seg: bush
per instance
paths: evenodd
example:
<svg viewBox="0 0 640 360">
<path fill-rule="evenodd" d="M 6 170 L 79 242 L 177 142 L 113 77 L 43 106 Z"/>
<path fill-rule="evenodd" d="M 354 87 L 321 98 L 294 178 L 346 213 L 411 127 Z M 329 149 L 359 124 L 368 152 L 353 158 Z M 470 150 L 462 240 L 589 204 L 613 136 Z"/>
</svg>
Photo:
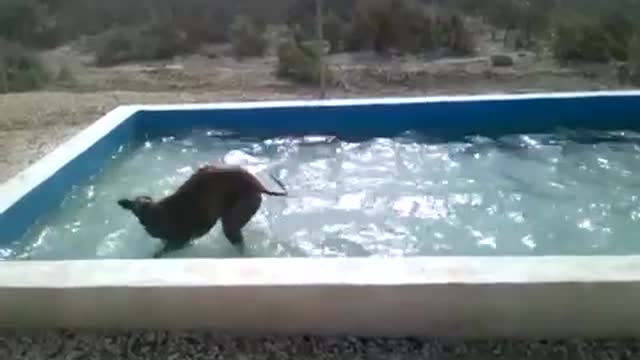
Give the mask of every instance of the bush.
<svg viewBox="0 0 640 360">
<path fill-rule="evenodd" d="M 394 49 L 409 53 L 417 53 L 434 50 L 446 50 L 455 55 L 465 55 L 475 52 L 475 42 L 473 37 L 466 27 L 462 17 L 456 12 L 446 12 L 432 6 L 427 6 L 418 0 L 359 0 L 357 4 L 356 16 L 366 26 L 365 30 L 356 27 L 352 30 L 359 32 L 352 35 L 347 42 L 353 48 L 355 44 L 372 44 L 375 51 L 381 53 Z M 359 24 L 357 18 L 355 24 Z"/>
<path fill-rule="evenodd" d="M 362 32 L 356 35 L 364 36 L 366 37 L 370 36 L 370 42 L 374 50 L 378 53 L 384 53 L 392 46 L 394 41 L 392 31 L 392 20 L 393 16 L 391 6 L 393 0 L 358 0 L 356 4 L 355 16 L 362 19 L 361 23 L 366 25 L 366 29 L 361 30 Z M 358 40 L 359 43 L 368 43 L 367 38 Z"/>
<path fill-rule="evenodd" d="M 51 78 L 36 53 L 18 44 L 0 41 L 0 92 L 20 92 L 38 89 L 46 85 Z"/>
<path fill-rule="evenodd" d="M 448 42 L 442 43 L 438 43 L 437 45 L 446 49 L 453 55 L 461 56 L 473 54 L 475 51 L 475 41 L 473 36 L 467 28 L 461 16 L 457 14 L 453 14 L 448 17 L 445 27 L 441 32 L 445 34 L 449 34 Z"/>
<path fill-rule="evenodd" d="M 300 44 L 293 40 L 287 40 L 280 45 L 277 52 L 278 60 L 277 76 L 283 78 L 303 83 L 311 83 L 316 84 L 320 82 L 320 75 L 321 65 L 319 53 L 324 44 L 316 44 L 312 42 L 307 44 Z M 325 79 L 329 82 L 332 76 L 329 66 L 325 65 Z"/>
<path fill-rule="evenodd" d="M 552 51 L 556 59 L 563 61 L 598 62 L 607 62 L 613 58 L 618 58 L 622 59 L 626 58 L 627 44 L 620 44 L 620 41 L 625 42 L 619 35 L 615 35 L 609 32 L 606 27 L 590 18 L 584 17 L 566 17 L 555 23 L 552 41 Z"/>
<path fill-rule="evenodd" d="M 609 54 L 613 58 L 617 60 L 626 60 L 631 38 L 634 34 L 634 25 L 630 18 L 618 12 L 609 12 L 601 15 L 598 20 L 598 24 L 602 31 L 607 34 Z"/>
<path fill-rule="evenodd" d="M 210 42 L 214 43 L 223 42 L 229 40 L 229 29 L 234 18 L 233 15 L 234 11 L 226 7 L 225 2 L 219 2 L 208 0 L 175 0 L 177 4 L 166 18 L 164 22 L 168 22 L 170 27 L 183 31 L 186 35 L 190 42 L 199 43 Z"/>
<path fill-rule="evenodd" d="M 640 33 L 636 33 L 630 38 L 627 54 L 628 52 L 628 60 L 626 68 L 627 72 L 628 79 L 624 79 L 624 82 L 630 81 L 633 85 L 637 86 L 640 85 Z"/>
<path fill-rule="evenodd" d="M 73 73 L 67 65 L 62 65 L 58 72 L 56 76 L 55 77 L 55 81 L 58 83 L 68 85 L 74 84 L 76 80 Z"/>
<path fill-rule="evenodd" d="M 382 35 L 390 41 L 390 46 L 409 53 L 417 53 L 426 50 L 433 50 L 437 48 L 438 44 L 434 19 L 431 13 L 420 3 L 413 1 L 392 1 L 388 20 L 381 19 L 382 24 L 390 24 L 386 27 L 382 26 L 382 31 L 389 31 L 389 35 Z M 378 16 L 385 16 L 385 14 L 381 14 Z"/>
<path fill-rule="evenodd" d="M 33 0 L 0 0 L 0 38 L 13 42 L 32 46 L 41 45 L 46 37 L 51 37 L 51 33 L 48 22 L 48 15 L 46 7 L 42 4 Z"/>
<path fill-rule="evenodd" d="M 94 56 L 94 61 L 97 66 L 111 66 L 131 59 L 132 54 L 135 47 L 136 39 L 137 34 L 132 30 L 122 29 L 118 29 L 107 32 L 100 38 L 98 38 Z"/>
<path fill-rule="evenodd" d="M 590 7 L 568 16 L 570 10 L 560 11 L 553 14 L 556 19 L 553 23 L 553 36 L 552 49 L 556 58 L 560 60 L 566 60 L 590 62 L 607 62 L 611 60 L 623 61 L 627 60 L 630 47 L 630 42 L 636 28 L 633 18 L 634 10 L 638 7 L 621 6 L 621 2 L 613 2 L 608 5 L 600 4 L 596 11 Z"/>
<path fill-rule="evenodd" d="M 108 32 L 98 38 L 94 51 L 95 51 L 94 59 L 97 66 L 111 66 L 128 61 L 139 60 L 158 60 L 167 59 L 179 54 L 189 52 L 195 48 L 196 44 L 189 42 L 185 33 L 177 31 L 166 25 L 157 24 L 144 28 L 131 28 L 115 29 Z"/>
<path fill-rule="evenodd" d="M 229 37 L 231 41 L 232 49 L 234 56 L 238 58 L 258 56 L 262 56 L 266 52 L 267 46 L 267 40 L 264 34 L 264 26 L 261 26 L 248 17 L 241 15 L 237 15 L 230 27 L 230 32 Z"/>
<path fill-rule="evenodd" d="M 347 37 L 348 23 L 332 12 L 330 12 L 323 17 L 323 38 L 330 44 L 330 52 L 334 53 L 345 50 L 345 41 Z"/>
<path fill-rule="evenodd" d="M 344 51 L 359 51 L 365 49 L 370 49 L 374 48 L 374 35 L 369 24 L 363 16 L 356 14 L 351 21 L 345 23 L 343 44 L 344 48 Z"/>
<path fill-rule="evenodd" d="M 152 24 L 142 29 L 140 36 L 138 45 L 139 52 L 138 58 L 141 59 L 159 60 L 172 58 L 177 55 L 188 53 L 193 51 L 200 46 L 200 42 L 192 40 L 185 31 L 172 27 L 170 23 L 165 23 L 161 22 Z"/>
</svg>

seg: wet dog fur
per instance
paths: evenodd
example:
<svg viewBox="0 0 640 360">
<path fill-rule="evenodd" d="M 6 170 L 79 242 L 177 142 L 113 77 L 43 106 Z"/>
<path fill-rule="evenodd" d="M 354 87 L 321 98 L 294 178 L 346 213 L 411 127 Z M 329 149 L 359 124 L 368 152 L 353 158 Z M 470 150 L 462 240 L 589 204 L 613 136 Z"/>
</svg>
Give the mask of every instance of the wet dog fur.
<svg viewBox="0 0 640 360">
<path fill-rule="evenodd" d="M 280 180 L 271 175 L 272 179 L 282 188 L 282 192 L 268 191 L 255 176 L 240 166 L 232 165 L 208 165 L 200 168 L 193 174 L 172 194 L 158 200 L 145 195 L 137 196 L 132 199 L 123 198 L 117 201 L 119 206 L 133 213 L 150 236 L 163 240 L 165 246 L 155 254 L 153 258 L 158 258 L 168 253 L 183 248 L 191 241 L 208 233 L 220 219 L 225 237 L 240 251 L 244 251 L 244 241 L 242 229 L 252 218 L 261 206 L 263 194 L 274 196 L 287 196 L 288 192 Z"/>
</svg>

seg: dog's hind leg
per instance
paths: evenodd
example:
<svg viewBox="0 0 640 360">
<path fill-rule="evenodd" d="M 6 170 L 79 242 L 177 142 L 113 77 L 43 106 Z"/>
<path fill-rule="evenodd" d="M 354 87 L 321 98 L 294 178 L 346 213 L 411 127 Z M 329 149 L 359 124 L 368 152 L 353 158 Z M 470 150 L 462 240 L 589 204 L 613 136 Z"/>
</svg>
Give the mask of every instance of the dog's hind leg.
<svg viewBox="0 0 640 360">
<path fill-rule="evenodd" d="M 177 244 L 169 242 L 166 242 L 163 247 L 153 255 L 154 259 L 163 257 L 167 254 L 181 249 L 185 247 L 186 247 L 187 243 Z"/>
<path fill-rule="evenodd" d="M 260 193 L 241 195 L 232 205 L 229 209 L 226 210 L 222 217 L 222 221 L 223 231 L 226 237 L 240 252 L 244 252 L 244 240 L 242 232 L 242 228 L 247 224 L 256 213 L 260 207 L 262 202 L 262 198 Z"/>
</svg>

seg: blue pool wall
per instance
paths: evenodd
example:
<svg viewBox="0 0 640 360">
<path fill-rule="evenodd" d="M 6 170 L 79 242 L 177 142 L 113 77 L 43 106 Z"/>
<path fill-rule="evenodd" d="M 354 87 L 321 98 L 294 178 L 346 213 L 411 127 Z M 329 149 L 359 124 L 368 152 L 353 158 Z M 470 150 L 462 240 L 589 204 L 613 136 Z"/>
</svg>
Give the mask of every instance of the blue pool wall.
<svg viewBox="0 0 640 360">
<path fill-rule="evenodd" d="M 457 97 L 436 101 L 431 99 L 378 103 L 359 102 L 310 106 L 304 102 L 290 102 L 285 106 L 265 106 L 260 103 L 219 106 L 144 106 L 106 135 L 99 139 L 88 149 L 39 184 L 0 215 L 0 242 L 5 244 L 19 239 L 41 217 L 59 206 L 72 186 L 82 184 L 99 172 L 121 146 L 150 138 L 185 133 L 195 128 L 213 128 L 231 130 L 247 136 L 265 137 L 272 136 L 314 134 L 333 134 L 349 141 L 379 136 L 391 136 L 409 130 L 419 131 L 429 136 L 448 139 L 474 134 L 492 136 L 518 132 L 544 132 L 558 127 L 598 129 L 638 129 L 640 116 L 640 92 L 628 94 L 607 95 L 599 94 L 572 97 L 536 96 L 529 97 L 508 95 L 493 98 L 471 97 Z"/>
<path fill-rule="evenodd" d="M 502 134 L 550 131 L 557 127 L 599 129 L 640 129 L 640 95 L 628 96 L 593 96 L 588 97 L 558 98 L 525 98 L 474 99 L 459 101 L 341 105 L 274 107 L 269 108 L 161 110 L 141 111 L 136 123 L 136 136 L 140 139 L 179 134 L 197 128 L 214 128 L 231 130 L 246 136 L 264 137 L 285 135 L 328 134 L 351 140 L 390 136 L 409 130 L 418 131 L 428 136 L 448 140 L 470 135 L 498 136 Z"/>
<path fill-rule="evenodd" d="M 53 210 L 61 204 L 67 194 L 74 185 L 80 185 L 95 175 L 99 173 L 106 163 L 118 150 L 123 145 L 129 143 L 135 135 L 135 121 L 136 113 L 127 120 L 121 123 L 106 135 L 99 139 L 91 146 L 72 160 L 68 162 L 51 176 L 45 179 L 33 189 L 13 204 L 10 208 L 0 215 L 0 245 L 12 242 L 19 239 L 39 218 Z"/>
</svg>

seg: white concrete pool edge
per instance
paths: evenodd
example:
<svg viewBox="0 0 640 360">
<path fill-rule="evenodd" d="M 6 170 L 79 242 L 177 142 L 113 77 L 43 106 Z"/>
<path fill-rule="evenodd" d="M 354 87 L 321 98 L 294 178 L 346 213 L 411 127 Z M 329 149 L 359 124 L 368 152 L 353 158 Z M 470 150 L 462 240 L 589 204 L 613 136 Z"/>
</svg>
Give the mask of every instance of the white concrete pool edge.
<svg viewBox="0 0 640 360">
<path fill-rule="evenodd" d="M 135 328 L 186 329 L 203 328 L 240 334 L 315 334 L 377 336 L 416 336 L 478 338 L 560 338 L 581 337 L 614 338 L 640 336 L 640 313 L 636 310 L 640 297 L 640 256 L 561 257 L 471 257 L 220 259 L 106 260 L 10 262 L 0 263 L 0 328 L 42 328 L 65 327 L 92 329 Z"/>
<path fill-rule="evenodd" d="M 610 90 L 604 91 L 560 92 L 544 92 L 513 94 L 505 94 L 501 93 L 489 94 L 457 95 L 446 95 L 415 97 L 391 97 L 369 98 L 353 98 L 298 100 L 253 101 L 233 102 L 201 103 L 137 105 L 139 110 L 152 111 L 183 110 L 239 109 L 273 108 L 284 107 L 306 107 L 376 105 L 382 105 L 449 102 L 454 102 L 500 100 L 519 100 L 553 98 L 574 98 L 620 96 L 640 96 L 640 90 Z"/>
<path fill-rule="evenodd" d="M 89 260 L 75 261 L 0 261 L 0 328 L 34 327 L 131 328 L 184 328 L 203 327 L 241 332 L 278 333 L 314 333 L 399 336 L 406 335 L 473 337 L 617 337 L 640 336 L 640 312 L 636 311 L 640 298 L 640 256 L 550 256 L 546 257 L 462 257 L 246 259 Z M 143 105 L 119 106 L 49 154 L 0 186 L 0 214 L 136 112 L 147 111 L 388 104 L 448 101 L 524 99 L 557 97 L 640 96 L 640 91 L 603 91 L 521 94 L 468 95 L 409 98 L 347 99 L 237 102 L 207 104 Z"/>
<path fill-rule="evenodd" d="M 566 283 L 633 282 L 640 281 L 640 255 L 622 256 L 425 256 L 403 257 L 297 258 L 244 258 L 222 259 L 190 258 L 164 259 L 107 259 L 44 261 L 10 261 L 0 262 L 0 288 L 50 288 L 115 287 L 121 286 L 140 287 L 174 286 L 178 287 L 279 286 L 342 285 L 346 286 L 383 285 L 491 284 Z M 25 276 L 29 274 L 39 274 L 39 276 Z"/>
</svg>

